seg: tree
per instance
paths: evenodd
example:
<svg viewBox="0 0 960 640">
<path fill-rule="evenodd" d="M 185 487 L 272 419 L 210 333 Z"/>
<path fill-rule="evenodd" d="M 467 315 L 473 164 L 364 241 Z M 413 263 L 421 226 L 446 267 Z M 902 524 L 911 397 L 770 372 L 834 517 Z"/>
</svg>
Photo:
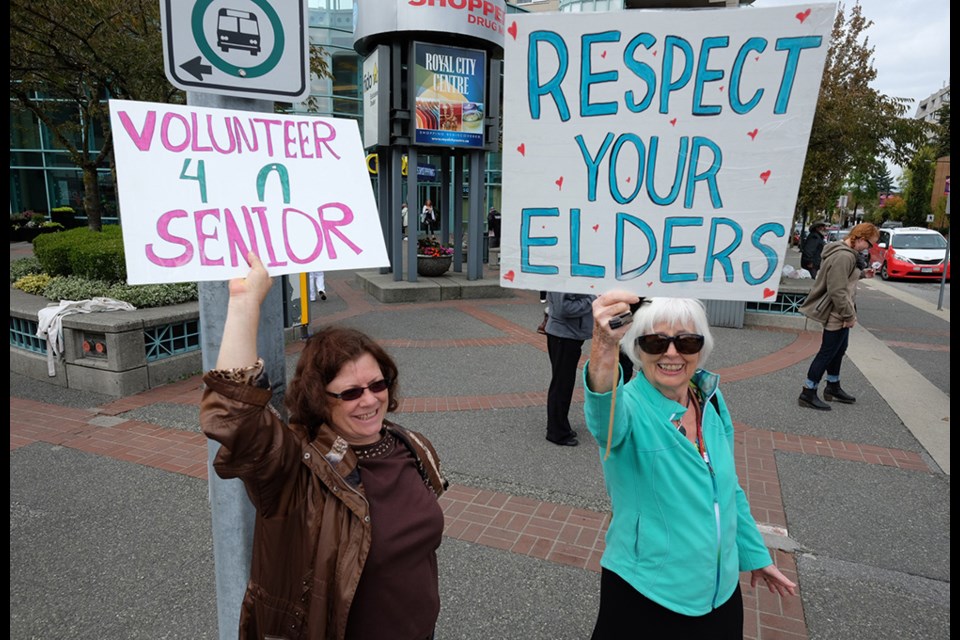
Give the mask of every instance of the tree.
<svg viewBox="0 0 960 640">
<path fill-rule="evenodd" d="M 908 184 L 905 195 L 906 209 L 903 220 L 905 226 L 926 226 L 927 216 L 932 213 L 931 201 L 935 161 L 935 147 L 929 146 L 923 148 L 915 154 L 908 168 Z"/>
<path fill-rule="evenodd" d="M 11 0 L 10 91 L 12 108 L 27 111 L 46 126 L 58 147 L 66 151 L 71 162 L 82 170 L 84 186 L 83 207 L 90 229 L 100 231 L 102 215 L 98 169 L 113 165 L 113 149 L 107 98 L 164 103 L 184 103 L 186 95 L 168 82 L 164 70 L 159 2 L 155 0 L 54 0 Z M 322 78 L 328 75 L 328 65 L 319 46 L 310 45 L 310 71 Z"/>
<path fill-rule="evenodd" d="M 877 75 L 872 62 L 874 50 L 864 32 L 874 23 L 864 17 L 859 3 L 854 3 L 847 17 L 844 5 L 839 5 L 832 33 L 804 166 L 797 206 L 803 223 L 811 211 L 832 210 L 834 200 L 849 176 L 864 176 L 876 172 L 877 163 L 888 160 L 898 165 L 904 165 L 924 139 L 925 123 L 907 116 L 909 99 L 883 96 L 868 85 Z"/>
<path fill-rule="evenodd" d="M 937 110 L 937 116 L 938 120 L 936 132 L 934 138 L 934 143 L 936 150 L 936 157 L 950 156 L 950 103 L 946 102 Z"/>
<path fill-rule="evenodd" d="M 154 0 L 48 0 L 41 2 L 11 0 L 10 91 L 12 108 L 27 110 L 48 128 L 57 146 L 66 151 L 71 162 L 82 170 L 84 187 L 83 208 L 91 230 L 100 231 L 102 216 L 98 169 L 112 162 L 112 140 L 109 127 L 108 97 L 159 102 L 182 101 L 182 94 L 169 85 L 164 75 L 160 29 L 159 3 Z"/>
</svg>

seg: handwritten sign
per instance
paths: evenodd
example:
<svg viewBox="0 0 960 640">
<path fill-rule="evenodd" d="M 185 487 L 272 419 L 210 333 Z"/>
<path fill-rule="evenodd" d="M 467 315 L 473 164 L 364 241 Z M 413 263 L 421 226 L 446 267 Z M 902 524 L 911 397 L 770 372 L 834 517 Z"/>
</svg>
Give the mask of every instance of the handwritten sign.
<svg viewBox="0 0 960 640">
<path fill-rule="evenodd" d="M 128 283 L 137 284 L 224 280 L 245 275 L 249 270 L 244 257 L 252 249 L 261 259 L 271 275 L 388 266 L 388 259 L 356 120 L 294 116 L 153 103 L 111 100 L 109 104 L 117 167 L 119 198 Z"/>
<path fill-rule="evenodd" d="M 830 3 L 785 7 L 558 14 L 536 13 L 508 16 L 505 49 L 501 286 L 591 294 L 620 287 L 644 295 L 763 301 L 776 295 L 836 8 Z"/>
</svg>

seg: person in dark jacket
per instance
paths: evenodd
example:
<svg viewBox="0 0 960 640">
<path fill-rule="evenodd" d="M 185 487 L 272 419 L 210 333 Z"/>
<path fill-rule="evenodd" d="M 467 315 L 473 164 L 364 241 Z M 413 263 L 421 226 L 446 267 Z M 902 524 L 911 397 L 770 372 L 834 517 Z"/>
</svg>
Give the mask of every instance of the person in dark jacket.
<svg viewBox="0 0 960 640">
<path fill-rule="evenodd" d="M 205 372 L 199 423 L 206 436 L 220 444 L 212 465 L 221 479 L 240 478 L 256 511 L 250 574 L 240 613 L 239 639 L 296 638 L 315 640 L 424 640 L 432 637 L 440 609 L 437 552 L 442 536 L 445 518 L 437 499 L 447 487 L 434 446 L 423 436 L 386 419 L 386 414 L 397 409 L 398 369 L 393 359 L 370 337 L 356 329 L 328 326 L 307 340 L 284 398 L 290 421 L 283 421 L 270 403 L 273 393 L 256 350 L 260 308 L 273 282 L 259 259 L 252 251 L 246 258 L 251 267 L 247 277 L 230 280 L 227 315 L 215 370 Z"/>
<path fill-rule="evenodd" d="M 801 252 L 801 267 L 809 272 L 811 277 L 815 278 L 820 267 L 822 254 L 823 249 L 826 243 L 824 233 L 827 225 L 822 221 L 811 224 L 807 236 L 803 242 Z"/>
<path fill-rule="evenodd" d="M 554 292 L 547 292 L 548 319 L 546 325 L 548 351 L 551 367 L 551 377 L 547 397 L 547 440 L 560 446 L 575 446 L 579 444 L 576 432 L 572 429 L 569 419 L 569 412 L 575 387 L 578 368 L 584 341 L 592 336 L 593 328 L 592 302 L 596 296 L 585 294 L 573 294 Z"/>
</svg>

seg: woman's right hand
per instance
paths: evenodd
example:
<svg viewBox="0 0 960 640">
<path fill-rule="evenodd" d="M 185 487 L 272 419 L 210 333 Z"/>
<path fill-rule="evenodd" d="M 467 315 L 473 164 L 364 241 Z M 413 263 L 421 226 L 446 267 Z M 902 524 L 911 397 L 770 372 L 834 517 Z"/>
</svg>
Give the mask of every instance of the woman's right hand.
<svg viewBox="0 0 960 640">
<path fill-rule="evenodd" d="M 630 311 L 630 306 L 639 302 L 643 299 L 633 293 L 622 290 L 611 290 L 596 297 L 593 302 L 594 327 L 593 334 L 594 340 L 599 339 L 602 343 L 618 345 L 620 340 L 629 328 L 629 322 L 613 329 L 610 325 L 610 320 Z"/>
<path fill-rule="evenodd" d="M 246 257 L 250 269 L 245 277 L 231 279 L 228 284 L 231 301 L 249 298 L 249 301 L 259 306 L 266 297 L 272 285 L 272 280 L 256 253 L 249 251 Z"/>
<path fill-rule="evenodd" d="M 597 296 L 592 303 L 594 319 L 593 338 L 591 344 L 590 362 L 587 374 L 587 382 L 591 390 L 598 393 L 606 393 L 613 389 L 617 379 L 616 375 L 619 370 L 619 342 L 629 328 L 629 323 L 614 328 L 610 328 L 610 319 L 630 311 L 630 305 L 637 303 L 642 299 L 635 294 L 621 290 L 612 290 Z"/>
</svg>

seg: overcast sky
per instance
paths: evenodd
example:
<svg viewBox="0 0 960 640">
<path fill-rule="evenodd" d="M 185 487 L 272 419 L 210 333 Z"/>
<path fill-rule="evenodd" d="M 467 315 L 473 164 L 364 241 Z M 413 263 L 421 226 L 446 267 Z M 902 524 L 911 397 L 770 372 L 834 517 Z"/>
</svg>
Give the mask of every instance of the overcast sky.
<svg viewBox="0 0 960 640">
<path fill-rule="evenodd" d="M 871 86 L 885 96 L 912 99 L 908 115 L 914 116 L 919 102 L 950 83 L 950 58 L 949 0 L 859 0 L 863 16 L 875 23 L 864 32 L 874 50 L 873 65 L 878 74 Z M 796 0 L 754 0 L 753 7 L 763 7 L 802 4 Z M 840 3 L 848 20 L 855 2 L 848 0 Z"/>
</svg>

